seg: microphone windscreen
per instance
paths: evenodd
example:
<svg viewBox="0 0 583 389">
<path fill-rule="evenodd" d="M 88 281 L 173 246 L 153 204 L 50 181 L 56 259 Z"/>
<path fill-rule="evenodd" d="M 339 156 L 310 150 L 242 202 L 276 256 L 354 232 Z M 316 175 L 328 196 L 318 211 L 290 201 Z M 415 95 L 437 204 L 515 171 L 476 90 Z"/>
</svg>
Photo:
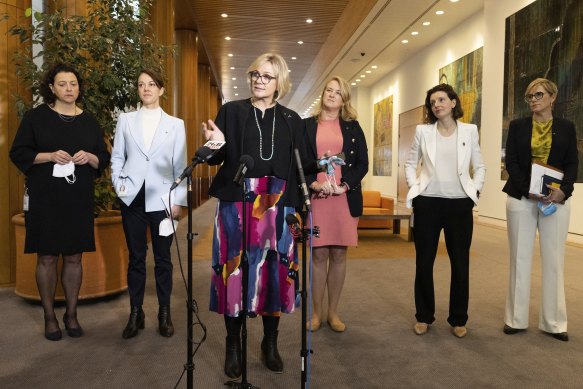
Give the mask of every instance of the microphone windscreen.
<svg viewBox="0 0 583 389">
<path fill-rule="evenodd" d="M 286 218 L 286 223 L 291 226 L 292 225 L 299 224 L 299 220 L 298 219 L 295 215 L 290 213 L 291 214 L 287 214 L 285 220 Z"/>
<path fill-rule="evenodd" d="M 209 158 L 214 151 L 210 148 L 206 146 L 202 146 L 197 150 L 195 154 L 195 158 L 199 158 L 199 159 L 204 161 Z"/>
<path fill-rule="evenodd" d="M 241 156 L 239 162 L 244 165 L 247 166 L 248 170 L 252 170 L 254 166 L 254 160 L 250 155 L 246 155 L 246 154 Z"/>
</svg>

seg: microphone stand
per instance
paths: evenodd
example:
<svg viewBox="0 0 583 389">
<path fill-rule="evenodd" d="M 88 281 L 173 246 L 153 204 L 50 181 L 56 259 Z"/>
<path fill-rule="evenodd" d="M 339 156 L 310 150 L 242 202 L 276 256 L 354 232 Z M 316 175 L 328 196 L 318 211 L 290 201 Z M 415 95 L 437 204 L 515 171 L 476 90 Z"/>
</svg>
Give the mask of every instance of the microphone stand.
<svg viewBox="0 0 583 389">
<path fill-rule="evenodd" d="M 305 204 L 300 212 L 299 211 L 302 221 L 302 225 L 301 234 L 296 238 L 296 242 L 302 243 L 302 261 L 301 265 L 302 269 L 301 286 L 301 304 L 302 308 L 301 313 L 301 349 L 300 353 L 301 359 L 301 388 L 305 389 L 307 381 L 308 358 L 309 354 L 313 354 L 313 350 L 307 348 L 307 330 L 306 326 L 307 320 L 307 306 L 308 302 L 307 283 L 307 243 L 313 231 L 313 236 L 319 237 L 319 227 L 315 226 L 313 228 L 305 228 L 307 221 L 307 217 L 308 213 Z"/>
<path fill-rule="evenodd" d="M 187 370 L 187 389 L 193 389 L 193 372 L 194 368 L 193 357 L 193 304 L 193 287 L 192 283 L 193 273 L 193 267 L 192 263 L 193 253 L 193 238 L 195 234 L 192 233 L 192 180 L 192 167 L 187 177 L 187 188 L 188 230 L 187 235 L 188 245 L 187 258 L 188 264 L 187 271 L 188 275 L 187 280 L 187 361 L 184 368 Z"/>
<path fill-rule="evenodd" d="M 242 250 L 241 267 L 243 272 L 242 277 L 242 309 L 241 313 L 242 317 L 241 348 L 242 349 L 241 366 L 242 371 L 241 382 L 233 380 L 225 383 L 226 386 L 245 389 L 260 389 L 254 386 L 247 381 L 247 326 L 248 304 L 248 272 L 249 266 L 247 252 L 247 214 L 246 205 L 247 187 L 245 177 L 241 177 L 243 188 L 242 213 Z"/>
</svg>

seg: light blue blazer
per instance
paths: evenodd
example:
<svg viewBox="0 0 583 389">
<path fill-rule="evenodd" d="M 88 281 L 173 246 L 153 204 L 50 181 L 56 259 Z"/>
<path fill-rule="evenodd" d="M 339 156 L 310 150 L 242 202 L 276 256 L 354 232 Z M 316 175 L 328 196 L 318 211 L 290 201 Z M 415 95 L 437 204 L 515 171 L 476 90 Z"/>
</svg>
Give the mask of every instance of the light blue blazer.
<svg viewBox="0 0 583 389">
<path fill-rule="evenodd" d="M 413 199 L 424 192 L 435 174 L 435 166 L 437 134 L 437 122 L 434 124 L 420 125 L 416 127 L 415 137 L 411 147 L 408 159 L 405 164 L 405 173 L 409 190 L 407 196 L 407 207 L 411 208 Z M 478 194 L 482 189 L 484 183 L 486 168 L 481 155 L 479 143 L 479 136 L 476 125 L 457 121 L 458 130 L 457 139 L 457 173 L 462 187 L 467 195 L 478 205 Z M 418 175 L 417 172 L 419 161 L 423 161 Z M 472 168 L 473 178 L 469 175 Z"/>
<path fill-rule="evenodd" d="M 168 194 L 171 185 L 187 166 L 185 128 L 183 120 L 170 116 L 163 111 L 160 122 L 155 132 L 150 149 L 146 151 L 143 140 L 142 120 L 140 111 L 120 113 L 117 123 L 111 160 L 112 168 L 112 180 L 115 190 L 119 197 L 126 205 L 130 205 L 145 182 L 145 202 L 146 212 L 165 210 L 162 196 Z M 174 191 L 173 205 L 186 206 L 186 179 Z M 120 189 L 124 184 L 127 194 L 120 196 Z"/>
</svg>

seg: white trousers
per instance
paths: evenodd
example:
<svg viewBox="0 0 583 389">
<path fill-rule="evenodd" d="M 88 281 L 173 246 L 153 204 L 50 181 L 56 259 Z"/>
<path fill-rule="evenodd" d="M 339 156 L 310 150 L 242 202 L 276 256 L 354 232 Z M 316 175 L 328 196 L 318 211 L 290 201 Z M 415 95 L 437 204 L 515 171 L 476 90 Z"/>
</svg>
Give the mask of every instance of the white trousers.
<svg viewBox="0 0 583 389">
<path fill-rule="evenodd" d="M 504 321 L 508 326 L 519 329 L 528 328 L 531 270 L 534 245 L 537 228 L 539 233 L 539 238 L 541 258 L 542 282 L 541 292 L 542 296 L 541 306 L 539 314 L 539 329 L 549 333 L 559 333 L 567 331 L 567 319 L 564 286 L 564 261 L 565 243 L 568 231 L 570 215 L 570 203 L 568 199 L 564 205 L 557 205 L 557 210 L 553 215 L 545 216 L 537 209 L 537 202 L 523 197 L 520 201 L 508 195 L 506 204 L 507 224 L 510 258 L 509 286 L 507 295 Z"/>
</svg>

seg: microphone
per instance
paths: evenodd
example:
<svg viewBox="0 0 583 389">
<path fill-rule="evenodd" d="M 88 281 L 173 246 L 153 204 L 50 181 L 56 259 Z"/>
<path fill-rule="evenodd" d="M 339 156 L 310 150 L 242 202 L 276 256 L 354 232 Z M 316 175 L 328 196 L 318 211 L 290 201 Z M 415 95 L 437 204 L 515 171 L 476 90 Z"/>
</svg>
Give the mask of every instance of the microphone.
<svg viewBox="0 0 583 389">
<path fill-rule="evenodd" d="M 254 165 L 254 161 L 252 157 L 246 154 L 241 156 L 239 161 L 240 165 L 233 180 L 233 182 L 240 186 L 242 185 L 243 181 L 248 170 L 249 170 L 253 169 Z"/>
<path fill-rule="evenodd" d="M 192 163 L 184 169 L 182 173 L 175 181 L 170 187 L 170 191 L 174 190 L 186 177 L 190 176 L 194 167 L 199 164 L 207 162 L 210 158 L 216 154 L 218 150 L 222 148 L 226 142 L 224 141 L 208 141 L 194 153 L 196 154 L 192 159 Z"/>
<path fill-rule="evenodd" d="M 297 148 L 295 148 L 294 151 L 295 156 L 298 169 L 298 172 L 300 180 L 300 184 L 302 191 L 306 208 L 311 213 L 311 203 L 308 188 L 307 186 L 299 152 Z"/>
</svg>

